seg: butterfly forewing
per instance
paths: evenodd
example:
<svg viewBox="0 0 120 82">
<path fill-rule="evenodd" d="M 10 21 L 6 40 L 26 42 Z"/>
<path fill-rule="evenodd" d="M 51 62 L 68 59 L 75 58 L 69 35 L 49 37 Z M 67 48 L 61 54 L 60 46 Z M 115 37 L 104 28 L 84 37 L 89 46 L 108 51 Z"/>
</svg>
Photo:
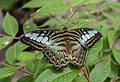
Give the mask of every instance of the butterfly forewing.
<svg viewBox="0 0 120 82">
<path fill-rule="evenodd" d="M 26 44 L 36 48 L 38 50 L 42 50 L 50 46 L 54 41 L 52 40 L 50 35 L 55 31 L 47 30 L 35 30 L 37 31 L 32 31 L 24 34 L 21 36 L 20 41 Z"/>
<path fill-rule="evenodd" d="M 86 49 L 92 46 L 101 36 L 101 34 L 98 30 L 90 28 L 79 28 L 81 29 L 76 29 L 76 33 L 80 34 L 79 35 L 78 41 L 83 45 Z"/>
</svg>

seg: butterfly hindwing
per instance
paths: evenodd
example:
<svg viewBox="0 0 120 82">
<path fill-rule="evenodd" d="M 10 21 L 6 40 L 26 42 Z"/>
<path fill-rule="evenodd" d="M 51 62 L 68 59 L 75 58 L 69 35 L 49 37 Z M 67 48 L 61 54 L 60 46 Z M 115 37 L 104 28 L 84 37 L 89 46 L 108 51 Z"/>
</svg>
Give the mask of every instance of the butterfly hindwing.
<svg viewBox="0 0 120 82">
<path fill-rule="evenodd" d="M 77 49 L 76 47 L 76 50 L 73 54 L 73 59 L 72 63 L 81 68 L 82 67 L 84 66 L 85 56 L 86 58 L 86 51 L 88 50 L 84 49 L 80 44 Z"/>
<path fill-rule="evenodd" d="M 65 55 L 64 52 L 63 52 L 55 47 L 54 48 L 47 50 L 44 52 L 45 57 L 52 63 L 53 63 L 53 64 L 56 68 L 60 68 L 59 69 L 67 66 L 68 65 L 68 61 L 65 59 Z M 59 47 L 58 46 L 58 48 L 59 48 Z"/>
</svg>

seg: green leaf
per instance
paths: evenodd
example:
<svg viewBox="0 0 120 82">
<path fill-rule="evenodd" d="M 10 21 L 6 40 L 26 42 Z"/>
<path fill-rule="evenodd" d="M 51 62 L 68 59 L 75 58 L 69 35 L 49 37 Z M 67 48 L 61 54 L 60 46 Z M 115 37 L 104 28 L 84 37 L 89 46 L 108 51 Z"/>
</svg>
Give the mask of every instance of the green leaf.
<svg viewBox="0 0 120 82">
<path fill-rule="evenodd" d="M 39 63 L 40 64 L 37 64 L 33 77 L 34 78 L 38 77 L 39 73 L 40 74 L 46 69 L 52 66 L 51 65 L 51 64 L 46 61 L 47 60 L 41 59 Z"/>
<path fill-rule="evenodd" d="M 0 50 L 3 46 L 1 39 L 0 37 Z"/>
<path fill-rule="evenodd" d="M 112 48 L 115 41 L 120 35 L 120 17 L 118 17 L 117 19 L 116 17 L 117 21 L 116 19 L 114 23 L 113 26 L 114 24 L 114 29 L 113 29 L 108 32 L 108 39 L 110 46 L 110 48 Z"/>
<path fill-rule="evenodd" d="M 1 9 L 8 10 L 12 8 L 14 3 L 17 1 L 15 0 L 8 0 L 10 1 L 6 0 L 0 0 L 0 7 Z"/>
<path fill-rule="evenodd" d="M 99 54 L 103 46 L 103 39 L 101 38 L 97 43 L 96 42 L 94 46 L 91 46 L 93 47 L 89 49 L 87 54 L 86 63 L 88 66 L 91 65 L 95 64 L 98 60 L 99 62 Z"/>
<path fill-rule="evenodd" d="M 45 5 L 42 6 L 42 8 L 38 9 L 35 14 L 32 15 L 36 18 L 39 18 L 43 16 L 49 16 L 49 13 L 53 13 L 51 14 L 54 15 L 62 13 L 67 9 L 68 9 L 68 6 L 63 2 L 65 1 L 57 0 L 48 0 L 50 1 L 46 1 Z"/>
<path fill-rule="evenodd" d="M 71 71 L 56 78 L 51 82 L 71 82 L 79 73 L 79 71 L 78 70 L 74 70 L 72 71 Z M 69 78 L 69 79 L 68 80 L 68 78 Z"/>
<path fill-rule="evenodd" d="M 103 38 L 106 38 L 108 35 L 108 31 L 110 30 L 110 26 L 107 24 L 105 23 L 107 22 L 101 22 L 97 24 L 99 25 L 97 26 L 101 26 L 100 29 L 101 33 Z"/>
<path fill-rule="evenodd" d="M 25 77 L 21 77 L 17 82 L 34 82 L 32 77 L 28 76 L 23 76 Z"/>
<path fill-rule="evenodd" d="M 119 16 L 115 22 L 114 21 L 113 27 L 114 25 L 113 30 L 112 28 L 109 32 L 108 30 L 108 39 L 110 48 L 112 49 L 114 44 L 116 40 L 120 35 L 120 18 Z"/>
<path fill-rule="evenodd" d="M 74 6 L 82 4 L 87 1 L 85 0 L 71 0 L 72 7 L 73 6 Z"/>
<path fill-rule="evenodd" d="M 43 52 L 37 51 L 36 52 L 36 59 L 37 59 L 41 60 L 44 56 Z"/>
<path fill-rule="evenodd" d="M 12 36 L 14 36 L 18 31 L 18 24 L 16 19 L 8 13 L 7 13 L 4 18 L 3 21 L 3 28 L 5 32 Z"/>
<path fill-rule="evenodd" d="M 102 12 L 103 16 L 104 16 L 112 20 L 113 22 L 116 21 L 116 20 L 119 16 L 120 15 L 116 13 L 112 13 Z"/>
<path fill-rule="evenodd" d="M 5 37 L 0 37 L 0 48 L 2 48 L 9 44 L 11 39 L 11 37 L 7 36 L 3 36 Z"/>
<path fill-rule="evenodd" d="M 0 41 L 0 50 L 2 47 L 2 43 Z"/>
<path fill-rule="evenodd" d="M 109 9 L 109 7 L 108 2 L 101 4 L 98 10 L 97 11 L 101 12 L 105 12 L 104 11 Z"/>
<path fill-rule="evenodd" d="M 113 54 L 117 62 L 120 64 L 120 50 L 113 49 Z"/>
<path fill-rule="evenodd" d="M 36 30 L 38 26 L 36 24 L 29 22 L 31 21 L 26 21 L 23 26 L 24 31 L 27 32 L 31 31 Z"/>
<path fill-rule="evenodd" d="M 99 0 L 71 0 L 72 6 L 73 6 L 85 5 L 86 3 L 86 5 L 91 4 L 93 4 L 101 2 L 102 0 L 97 1 Z"/>
<path fill-rule="evenodd" d="M 114 36 L 115 30 L 110 30 L 108 33 L 108 39 L 110 47 L 111 49 L 113 46 L 114 40 Z"/>
<path fill-rule="evenodd" d="M 84 20 L 80 21 L 77 25 L 77 28 L 84 28 L 89 27 L 89 26 L 88 22 L 86 22 Z"/>
<path fill-rule="evenodd" d="M 109 7 L 118 9 L 119 11 L 120 7 L 120 3 L 116 2 L 112 3 L 108 3 Z"/>
<path fill-rule="evenodd" d="M 54 25 L 61 26 L 60 21 L 59 23 L 56 19 L 52 19 L 48 21 L 43 25 Z M 65 20 L 64 19 L 59 17 L 58 20 L 59 18 L 59 22 L 60 20 L 64 25 Z"/>
<path fill-rule="evenodd" d="M 70 82 L 79 74 L 79 70 L 72 70 L 68 69 L 70 70 L 64 70 L 61 74 L 60 72 L 58 73 L 51 71 L 53 70 L 47 69 L 43 72 L 43 73 L 39 75 L 37 79 L 36 78 L 35 82 Z M 43 80 L 43 78 L 44 78 L 44 79 Z"/>
<path fill-rule="evenodd" d="M 96 65 L 94 69 L 90 72 L 90 82 L 104 82 L 109 75 L 111 68 L 111 63 L 109 59 L 107 60 L 108 61 L 104 60 Z"/>
<path fill-rule="evenodd" d="M 16 43 L 16 44 L 9 48 L 6 53 L 6 59 L 9 64 L 11 64 L 15 63 L 16 57 L 20 52 L 21 51 L 20 48 L 19 43 Z"/>
<path fill-rule="evenodd" d="M 10 82 L 11 81 L 11 77 L 10 76 L 5 78 L 0 79 L 0 82 Z"/>
<path fill-rule="evenodd" d="M 111 63 L 111 69 L 109 77 L 113 79 L 117 78 L 118 76 L 118 67 L 113 63 Z"/>
<path fill-rule="evenodd" d="M 113 25 L 115 29 L 119 34 L 120 30 L 120 18 L 119 15 Z"/>
<path fill-rule="evenodd" d="M 109 29 L 110 30 L 109 26 L 104 22 L 98 24 L 101 25 L 102 25 L 100 31 L 101 29 L 101 32 L 103 40 L 103 46 L 101 52 L 105 53 L 103 52 L 107 49 L 109 49 L 108 34 Z M 101 55 L 102 57 L 102 54 Z"/>
<path fill-rule="evenodd" d="M 84 76 L 81 75 L 77 77 L 71 82 L 87 82 L 87 80 Z"/>
<path fill-rule="evenodd" d="M 29 61 L 35 59 L 35 55 L 33 53 L 27 52 L 22 52 L 18 55 L 17 56 L 17 60 L 24 61 Z"/>
<path fill-rule="evenodd" d="M 38 63 L 39 62 L 30 61 L 25 62 L 26 64 L 26 68 L 28 71 L 33 73 L 35 70 Z"/>
<path fill-rule="evenodd" d="M 37 8 L 42 6 L 47 0 L 32 0 L 30 1 L 23 6 L 23 8 Z"/>
<path fill-rule="evenodd" d="M 10 76 L 17 71 L 16 70 L 15 68 L 11 68 L 5 67 L 7 68 L 1 68 L 0 71 L 0 79 L 3 78 Z"/>
</svg>

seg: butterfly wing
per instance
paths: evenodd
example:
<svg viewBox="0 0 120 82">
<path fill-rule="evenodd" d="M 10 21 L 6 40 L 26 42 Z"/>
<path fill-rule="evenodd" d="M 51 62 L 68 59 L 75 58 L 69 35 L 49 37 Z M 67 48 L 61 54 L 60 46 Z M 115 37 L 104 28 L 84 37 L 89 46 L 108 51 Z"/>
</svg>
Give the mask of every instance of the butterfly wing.
<svg viewBox="0 0 120 82">
<path fill-rule="evenodd" d="M 46 58 L 52 63 L 53 63 L 53 64 L 55 67 L 60 69 L 61 68 L 66 67 L 69 62 L 65 59 L 65 54 L 62 50 L 61 47 L 57 46 L 51 46 L 49 49 L 44 52 Z"/>
<path fill-rule="evenodd" d="M 42 50 L 43 50 L 48 47 L 53 43 L 53 40 L 51 40 L 51 36 L 50 35 L 54 32 L 56 31 L 48 30 L 37 30 L 35 31 L 28 32 L 24 34 L 20 37 L 20 41 L 35 48 L 36 49 L 41 51 Z"/>
<path fill-rule="evenodd" d="M 76 43 L 73 47 L 74 53 L 72 53 L 73 55 L 73 61 L 72 62 L 79 67 L 83 67 L 84 66 L 84 62 L 86 54 L 87 49 L 93 45 L 101 36 L 100 32 L 95 29 L 89 28 L 78 28 L 80 29 L 76 29 L 69 31 L 72 33 L 74 33 L 74 35 L 78 36 L 74 39 L 76 39 L 75 42 Z"/>
<path fill-rule="evenodd" d="M 78 29 L 75 29 L 76 32 L 79 36 L 78 40 L 82 45 L 82 46 L 86 48 L 86 49 L 92 46 L 101 36 L 101 34 L 98 30 L 90 28 L 82 28 Z"/>
<path fill-rule="evenodd" d="M 61 46 L 58 46 L 58 43 L 56 41 L 60 38 L 54 38 L 56 39 L 52 38 L 62 33 L 62 31 L 52 30 L 38 30 L 36 31 L 32 31 L 24 34 L 20 37 L 20 41 L 26 44 L 31 46 L 40 51 L 44 51 L 43 52 L 45 56 L 50 62 L 54 64 L 55 67 L 60 68 L 67 66 L 67 63 L 65 59 L 65 53 L 61 50 L 63 50 Z"/>
<path fill-rule="evenodd" d="M 74 49 L 76 49 L 74 53 L 73 54 L 73 62 L 72 60 L 73 64 L 74 64 L 79 67 L 80 67 L 80 68 L 84 66 L 84 64 L 86 53 L 87 50 L 80 45 L 78 43 L 79 46 Z"/>
</svg>

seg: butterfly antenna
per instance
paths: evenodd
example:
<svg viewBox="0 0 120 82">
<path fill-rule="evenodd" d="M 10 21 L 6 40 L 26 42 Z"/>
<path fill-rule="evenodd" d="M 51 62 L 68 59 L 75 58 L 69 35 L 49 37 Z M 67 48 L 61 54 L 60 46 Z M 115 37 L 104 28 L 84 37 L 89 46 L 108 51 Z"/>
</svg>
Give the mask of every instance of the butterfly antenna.
<svg viewBox="0 0 120 82">
<path fill-rule="evenodd" d="M 67 28 L 60 20 L 50 13 L 48 14 L 55 19 L 63 26 L 64 26 L 64 29 L 68 29 Z"/>
<path fill-rule="evenodd" d="M 67 26 L 67 25 L 71 19 L 77 11 L 79 8 L 77 8 L 70 17 L 65 25 Z"/>
</svg>

